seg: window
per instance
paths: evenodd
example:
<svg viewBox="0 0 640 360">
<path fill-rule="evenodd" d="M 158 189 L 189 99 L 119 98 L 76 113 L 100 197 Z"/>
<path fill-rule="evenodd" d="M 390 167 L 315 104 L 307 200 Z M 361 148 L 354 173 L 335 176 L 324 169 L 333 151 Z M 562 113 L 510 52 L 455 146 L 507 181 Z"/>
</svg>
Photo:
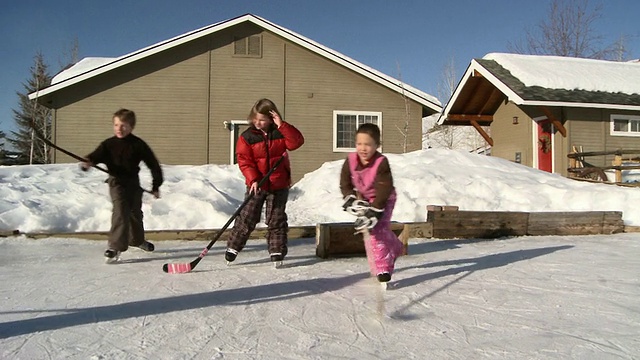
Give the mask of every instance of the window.
<svg viewBox="0 0 640 360">
<path fill-rule="evenodd" d="M 261 35 L 254 35 L 240 38 L 238 37 L 234 37 L 234 56 L 247 57 L 261 57 Z"/>
<path fill-rule="evenodd" d="M 378 125 L 382 132 L 382 112 L 349 111 L 333 111 L 333 152 L 349 152 L 355 150 L 355 136 L 357 129 L 361 124 L 368 123 L 372 123 Z"/>
<path fill-rule="evenodd" d="M 640 116 L 620 115 L 611 115 L 610 130 L 610 134 L 613 136 L 636 136 L 640 137 Z"/>
</svg>

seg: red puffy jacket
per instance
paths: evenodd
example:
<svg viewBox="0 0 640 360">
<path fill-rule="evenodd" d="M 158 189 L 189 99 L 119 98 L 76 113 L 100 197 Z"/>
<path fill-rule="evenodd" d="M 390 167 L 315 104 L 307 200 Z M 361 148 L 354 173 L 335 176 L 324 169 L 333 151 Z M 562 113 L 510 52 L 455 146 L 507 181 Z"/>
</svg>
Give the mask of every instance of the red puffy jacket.
<svg viewBox="0 0 640 360">
<path fill-rule="evenodd" d="M 236 150 L 237 162 L 241 171 L 245 178 L 248 187 L 254 182 L 259 182 L 275 163 L 287 150 L 291 151 L 296 149 L 303 145 L 304 138 L 300 131 L 292 125 L 283 121 L 278 129 L 274 124 L 266 134 L 253 126 L 243 132 L 239 138 L 236 145 Z M 289 160 L 287 156 L 282 162 L 274 171 L 269 178 L 260 189 L 271 191 L 287 188 L 291 185 L 291 172 Z"/>
</svg>

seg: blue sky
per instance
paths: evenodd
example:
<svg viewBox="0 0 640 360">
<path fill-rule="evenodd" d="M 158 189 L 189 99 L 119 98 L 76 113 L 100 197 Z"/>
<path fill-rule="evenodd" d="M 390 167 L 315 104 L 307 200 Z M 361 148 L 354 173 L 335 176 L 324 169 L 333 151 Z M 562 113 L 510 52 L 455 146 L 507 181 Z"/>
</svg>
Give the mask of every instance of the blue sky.
<svg viewBox="0 0 640 360">
<path fill-rule="evenodd" d="M 252 13 L 298 33 L 391 76 L 397 77 L 423 91 L 435 96 L 446 65 L 452 58 L 456 65 L 456 77 L 461 77 L 471 58 L 479 58 L 490 52 L 508 52 L 508 43 L 522 39 L 527 28 L 534 28 L 548 13 L 549 1 L 511 0 L 460 0 L 440 1 L 414 0 L 324 0 L 320 1 L 290 0 L 184 0 L 180 1 L 156 0 L 117 0 L 101 1 L 71 0 L 54 1 L 14 0 L 11 5 L 5 4 L 0 14 L 0 42 L 2 53 L 0 60 L 0 130 L 7 132 L 15 129 L 11 110 L 18 107 L 17 91 L 22 91 L 36 52 L 42 52 L 52 75 L 59 71 L 76 37 L 79 45 L 79 57 L 116 57 L 198 28 L 247 13 Z M 603 3 L 602 18 L 596 22 L 596 30 L 609 43 L 624 35 L 632 36 L 626 44 L 632 58 L 640 58 L 640 27 L 638 23 L 640 4 L 637 0 L 610 0 Z"/>
</svg>

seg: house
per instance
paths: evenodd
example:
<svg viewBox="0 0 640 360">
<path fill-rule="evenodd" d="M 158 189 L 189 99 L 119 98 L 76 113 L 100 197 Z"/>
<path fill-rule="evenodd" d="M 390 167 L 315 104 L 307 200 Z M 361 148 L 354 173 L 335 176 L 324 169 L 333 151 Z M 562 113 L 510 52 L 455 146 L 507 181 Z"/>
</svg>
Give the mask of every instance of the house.
<svg viewBox="0 0 640 360">
<path fill-rule="evenodd" d="M 283 27 L 251 14 L 210 25 L 116 58 L 87 58 L 56 76 L 50 86 L 29 96 L 53 111 L 52 141 L 61 147 L 80 155 L 88 153 L 102 140 L 112 135 L 111 116 L 117 109 L 124 107 L 135 111 L 138 117 L 135 133 L 147 141 L 163 164 L 234 164 L 235 141 L 247 125 L 247 116 L 252 105 L 260 98 L 270 98 L 276 103 L 285 120 L 299 128 L 306 137 L 305 145 L 291 154 L 294 181 L 328 161 L 343 159 L 348 151 L 353 151 L 355 130 L 362 122 L 374 122 L 381 126 L 384 152 L 402 152 L 406 141 L 406 151 L 421 149 L 421 118 L 443 110 L 436 98 Z M 75 161 L 63 154 L 55 153 L 55 163 Z M 406 121 L 410 125 L 406 138 L 399 130 Z"/>
<path fill-rule="evenodd" d="M 438 124 L 472 126 L 480 132 L 491 148 L 492 155 L 546 171 L 558 173 L 566 176 L 569 163 L 567 156 L 574 146 L 585 151 L 610 151 L 620 149 L 640 149 L 640 64 L 636 62 L 623 62 L 550 56 L 491 53 L 480 59 L 473 59 L 444 109 Z M 599 157 L 591 162 L 596 166 L 610 165 L 611 158 Z"/>
</svg>

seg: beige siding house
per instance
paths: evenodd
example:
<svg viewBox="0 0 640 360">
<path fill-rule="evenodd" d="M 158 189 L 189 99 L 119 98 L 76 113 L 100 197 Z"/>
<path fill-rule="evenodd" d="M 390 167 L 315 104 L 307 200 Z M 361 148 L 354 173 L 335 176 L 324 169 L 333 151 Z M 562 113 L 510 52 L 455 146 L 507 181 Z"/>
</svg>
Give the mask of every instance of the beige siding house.
<svg viewBox="0 0 640 360">
<path fill-rule="evenodd" d="M 475 126 L 492 147 L 491 155 L 521 163 L 527 166 L 567 176 L 568 156 L 574 146 L 586 152 L 625 149 L 640 149 L 640 62 L 618 62 L 550 56 L 507 54 L 489 54 L 481 59 L 473 59 L 437 122 L 446 125 Z M 610 165 L 611 158 L 600 157 L 588 160 L 596 166 Z"/>
<path fill-rule="evenodd" d="M 256 100 L 266 97 L 276 102 L 285 120 L 300 128 L 306 139 L 305 145 L 291 154 L 294 181 L 318 168 L 325 162 L 344 158 L 354 147 L 353 140 L 356 127 L 363 122 L 375 122 L 382 128 L 382 152 L 401 153 L 405 142 L 407 151 L 421 149 L 421 118 L 441 111 L 440 103 L 436 98 L 373 69 L 298 34 L 254 15 L 248 14 L 202 28 L 116 58 L 87 58 L 56 76 L 50 86 L 29 97 L 54 110 L 52 141 L 61 147 L 80 155 L 88 153 L 102 140 L 112 135 L 111 114 L 121 107 L 135 110 L 139 120 L 134 132 L 147 141 L 163 164 L 233 164 L 235 139 L 247 126 L 247 114 Z M 76 161 L 61 153 L 55 153 L 56 163 Z M 399 130 L 407 121 L 410 126 L 406 138 Z"/>
</svg>

